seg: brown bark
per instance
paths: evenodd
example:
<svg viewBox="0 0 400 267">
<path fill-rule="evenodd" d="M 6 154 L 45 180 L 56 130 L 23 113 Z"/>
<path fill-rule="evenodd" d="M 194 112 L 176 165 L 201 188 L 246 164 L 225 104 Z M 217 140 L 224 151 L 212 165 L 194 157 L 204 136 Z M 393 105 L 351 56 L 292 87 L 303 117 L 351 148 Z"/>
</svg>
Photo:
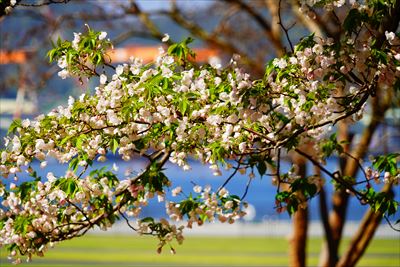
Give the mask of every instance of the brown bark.
<svg viewBox="0 0 400 267">
<path fill-rule="evenodd" d="M 279 11 L 280 13 L 279 6 L 279 1 L 273 0 L 265 0 L 265 4 L 267 7 L 271 16 L 270 21 L 271 19 L 271 24 L 270 22 L 271 28 L 271 32 L 275 39 L 280 40 L 281 40 L 281 30 L 279 24 Z"/>
<path fill-rule="evenodd" d="M 293 216 L 293 234 L 290 241 L 290 266 L 295 267 L 302 267 L 306 266 L 306 247 L 307 243 L 308 221 L 308 208 L 306 207 L 304 208 L 299 208 Z"/>
<path fill-rule="evenodd" d="M 329 215 L 326 200 L 326 194 L 324 188 L 322 187 L 319 193 L 320 213 L 324 231 L 325 242 L 324 242 L 320 258 L 326 260 L 326 266 L 333 267 L 334 267 L 336 263 L 338 260 L 337 249 L 334 245 L 334 243 L 333 239 L 332 232 L 329 222 Z"/>
<path fill-rule="evenodd" d="M 361 257 L 373 236 L 382 218 L 382 213 L 378 212 L 376 213 L 369 209 L 364 216 L 361 225 L 355 234 L 352 242 L 344 255 L 339 260 L 338 266 L 354 266 Z M 361 139 L 353 154 L 352 155 L 357 159 L 362 159 L 366 154 L 373 135 L 379 125 L 384 119 L 385 112 L 390 107 L 391 99 L 391 94 L 386 91 L 384 92 L 378 90 L 377 97 L 371 99 L 372 109 L 372 117 L 368 126 L 364 131 Z M 346 165 L 344 174 L 355 177 L 358 167 L 357 162 L 353 159 L 350 159 Z M 383 191 L 388 192 L 392 188 L 390 184 L 384 186 Z"/>
<path fill-rule="evenodd" d="M 361 257 L 365 251 L 369 243 L 372 239 L 381 221 L 383 216 L 382 212 L 378 211 L 374 211 L 370 208 L 369 208 L 363 219 L 348 248 L 344 255 L 340 259 L 336 267 L 342 267 L 355 266 L 358 261 Z M 386 184 L 382 190 L 384 192 L 389 192 L 391 189 L 391 184 Z"/>
<path fill-rule="evenodd" d="M 334 267 L 338 259 L 338 250 L 343 230 L 344 225 L 346 220 L 346 214 L 348 203 L 349 196 L 344 189 L 340 189 L 332 194 L 332 211 L 329 217 L 329 221 L 330 239 L 326 239 L 323 245 L 323 252 L 320 257 L 320 266 L 327 267 Z M 345 140 L 349 141 L 348 125 L 344 122 L 338 122 L 338 140 L 341 141 Z M 346 165 L 346 161 L 344 158 L 340 158 L 340 163 L 342 174 Z M 349 148 L 348 145 L 343 148 L 347 152 Z"/>
<path fill-rule="evenodd" d="M 314 33 L 319 37 L 323 37 L 324 35 L 322 28 L 326 25 L 317 23 L 313 20 L 307 17 L 304 13 L 300 11 L 300 6 L 298 1 L 291 1 L 292 11 L 293 13 L 296 17 L 309 31 L 309 32 Z"/>
<path fill-rule="evenodd" d="M 338 259 L 338 251 L 340 243 L 345 222 L 346 222 L 346 215 L 349 197 L 343 188 L 338 191 L 332 195 L 332 211 L 329 217 L 329 223 L 332 237 L 331 244 L 325 244 L 324 247 L 326 249 L 331 248 L 329 252 L 325 254 L 326 258 L 321 259 L 320 266 L 326 267 L 328 266 L 330 267 L 335 266 L 336 262 Z M 332 262 L 333 259 L 335 259 L 335 263 Z"/>
<path fill-rule="evenodd" d="M 330 252 L 334 252 L 336 255 L 328 256 L 320 260 L 320 266 L 329 266 L 329 258 L 337 258 L 338 252 L 339 247 L 342 235 L 343 228 L 346 220 L 346 215 L 349 198 L 349 194 L 343 189 L 341 189 L 334 193 L 332 197 L 332 201 L 333 209 L 330 216 L 329 220 L 330 226 L 332 233 L 332 244 L 333 250 Z M 365 156 L 368 151 L 368 148 L 373 135 L 380 122 L 383 118 L 385 108 L 382 112 L 375 111 L 373 114 L 372 119 L 370 123 L 363 133 L 359 143 L 351 154 L 357 159 L 361 159 Z M 355 177 L 357 173 L 358 169 L 358 162 L 353 159 L 347 160 L 343 170 L 343 175 L 348 176 Z M 325 249 L 329 246 L 325 245 Z M 372 101 L 376 103 L 376 100 Z M 323 253 L 326 255 L 328 253 Z"/>
<path fill-rule="evenodd" d="M 367 127 L 365 128 L 360 140 L 355 147 L 350 153 L 353 157 L 341 162 L 342 166 L 342 172 L 344 176 L 355 177 L 359 168 L 358 161 L 366 156 L 372 137 L 380 123 L 384 118 L 385 111 L 389 108 L 390 102 L 390 97 L 388 94 L 379 96 L 372 99 L 371 102 L 373 110 L 371 120 Z M 329 220 L 332 233 L 333 251 L 337 256 L 343 229 L 346 219 L 346 214 L 349 198 L 349 194 L 343 189 L 334 193 L 332 197 L 333 210 L 332 211 Z M 325 256 L 325 257 L 320 258 L 320 266 L 329 266 L 329 258 L 335 257 L 335 255 L 327 256 L 326 250 L 328 246 L 324 245 L 325 252 L 320 255 Z M 343 140 L 344 135 L 347 131 L 344 122 L 342 128 L 339 127 L 339 140 Z"/>
<path fill-rule="evenodd" d="M 372 117 L 369 125 L 365 128 L 360 141 L 351 153 L 354 158 L 346 161 L 344 166 L 343 175 L 354 177 L 357 173 L 359 167 L 357 161 L 365 157 L 373 135 L 380 123 L 384 118 L 385 111 L 389 108 L 391 101 L 390 91 L 381 92 L 378 87 L 377 96 L 371 99 L 372 109 Z M 354 266 L 361 257 L 374 234 L 382 218 L 382 214 L 373 212 L 370 208 L 365 215 L 358 232 L 355 233 L 353 240 L 347 251 L 340 259 L 337 266 Z M 333 199 L 334 209 L 330 218 L 330 222 L 333 238 L 333 244 L 337 253 L 344 224 L 349 195 L 342 191 L 334 194 Z M 398 28 L 398 24 L 400 20 L 400 1 L 398 0 L 393 6 L 381 24 L 376 46 L 379 47 L 383 44 L 384 37 L 385 30 L 394 31 Z M 325 258 L 321 266 L 327 266 L 328 258 Z M 390 190 L 390 185 L 387 189 L 385 185 L 384 190 Z"/>
<path fill-rule="evenodd" d="M 292 218 L 293 222 L 293 232 L 289 242 L 290 244 L 289 255 L 290 253 L 290 266 L 295 267 L 302 267 L 306 266 L 306 246 L 307 242 L 308 222 L 308 208 L 305 206 L 299 208 L 294 214 Z M 293 162 L 300 167 L 297 173 L 301 178 L 299 179 L 305 179 L 306 175 L 306 161 L 298 155 L 293 155 Z M 306 200 L 299 194 L 299 200 L 306 202 Z"/>
</svg>

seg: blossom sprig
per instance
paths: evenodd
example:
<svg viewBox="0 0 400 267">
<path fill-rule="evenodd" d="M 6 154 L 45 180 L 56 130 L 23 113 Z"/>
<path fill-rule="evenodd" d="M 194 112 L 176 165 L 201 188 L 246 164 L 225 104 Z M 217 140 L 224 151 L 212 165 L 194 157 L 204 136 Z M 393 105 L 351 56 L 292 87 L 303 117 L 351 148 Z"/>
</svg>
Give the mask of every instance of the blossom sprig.
<svg viewBox="0 0 400 267">
<path fill-rule="evenodd" d="M 62 70 L 57 73 L 63 80 L 71 76 L 75 76 L 81 79 L 83 77 L 99 76 L 96 70 L 97 66 L 111 63 L 110 58 L 107 54 L 107 52 L 112 46 L 110 39 L 106 39 L 108 33 L 104 32 L 99 32 L 93 31 L 86 23 L 87 31 L 85 34 L 79 33 L 74 33 L 74 38 L 72 42 L 67 41 L 63 41 L 59 38 L 56 44 L 53 44 L 53 49 L 48 52 L 48 56 L 50 61 L 56 60 L 58 65 Z"/>
<path fill-rule="evenodd" d="M 222 188 L 218 192 L 213 192 L 210 186 L 201 187 L 196 185 L 193 191 L 198 194 L 194 196 L 191 194 L 181 201 L 177 202 L 170 201 L 166 203 L 167 213 L 172 221 L 180 222 L 186 218 L 187 223 L 186 227 L 191 228 L 194 223 L 200 226 L 204 224 L 206 221 L 213 222 L 216 218 L 223 223 L 228 222 L 232 224 L 233 223 L 247 214 L 241 209 L 247 205 L 247 204 L 241 201 L 239 197 L 235 195 L 230 195 L 228 189 Z M 182 189 L 178 187 L 173 190 L 173 195 L 180 194 Z"/>
<path fill-rule="evenodd" d="M 151 217 L 147 217 L 142 219 L 138 223 L 138 230 L 139 234 L 144 235 L 156 235 L 160 241 L 157 247 L 157 253 L 161 253 L 164 246 L 168 244 L 170 247 L 170 251 L 173 255 L 177 252 L 171 244 L 174 239 L 179 243 L 177 244 L 182 244 L 184 240 L 183 232 L 184 226 L 180 226 L 172 225 L 166 219 L 162 218 L 157 222 Z"/>
</svg>

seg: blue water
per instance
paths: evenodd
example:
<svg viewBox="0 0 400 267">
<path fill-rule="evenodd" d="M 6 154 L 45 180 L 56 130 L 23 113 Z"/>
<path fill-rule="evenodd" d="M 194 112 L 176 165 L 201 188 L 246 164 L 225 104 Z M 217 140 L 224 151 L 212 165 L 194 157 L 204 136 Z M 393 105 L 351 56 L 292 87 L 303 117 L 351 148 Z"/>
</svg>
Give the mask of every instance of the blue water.
<svg viewBox="0 0 400 267">
<path fill-rule="evenodd" d="M 193 185 L 197 184 L 202 186 L 211 185 L 214 190 L 217 190 L 225 181 L 232 171 L 223 171 L 223 176 L 213 176 L 212 171 L 206 166 L 193 161 L 190 164 L 192 168 L 190 171 L 184 171 L 179 167 L 173 164 L 167 163 L 165 173 L 172 183 L 171 189 L 180 185 L 187 196 L 192 192 Z M 271 178 L 267 176 L 261 177 L 256 176 L 252 181 L 245 199 L 249 203 L 255 207 L 255 221 L 272 220 L 288 220 L 289 218 L 286 212 L 280 214 L 274 209 L 275 201 L 276 187 L 271 184 Z M 136 159 L 128 162 L 113 159 L 103 163 L 95 162 L 92 168 L 97 168 L 107 166 L 111 169 L 112 163 L 116 163 L 119 168 L 117 173 L 118 177 L 125 178 L 125 169 L 129 169 L 137 173 L 145 167 L 145 160 Z M 38 162 L 34 162 L 32 166 L 38 173 L 41 177 L 46 177 L 47 172 L 53 172 L 56 176 L 60 176 L 64 175 L 68 165 L 58 165 L 55 160 L 49 160 L 48 166 L 44 169 L 40 169 Z M 237 173 L 235 177 L 226 186 L 230 193 L 241 197 L 244 194 L 248 176 Z M 360 205 L 359 201 L 355 198 L 351 196 L 347 218 L 350 220 L 360 220 L 367 208 L 367 206 Z M 165 212 L 164 203 L 159 203 L 154 199 L 143 209 L 142 216 L 147 216 L 160 217 L 165 216 Z M 319 211 L 318 196 L 309 201 L 309 212 L 311 220 L 320 220 Z M 329 201 L 329 194 L 333 190 L 329 180 L 327 178 L 325 189 L 327 192 Z M 333 169 L 338 161 L 333 160 L 328 162 L 328 168 Z M 170 192 L 167 192 L 167 199 L 177 201 L 178 199 L 172 197 Z M 289 163 L 284 163 L 281 170 L 289 169 Z M 2 179 L 7 184 L 11 181 L 9 179 Z M 22 181 L 28 179 L 28 176 L 20 179 Z M 307 169 L 312 170 L 311 164 Z M 396 218 L 400 217 L 398 211 Z M 399 192 L 395 195 L 399 198 Z"/>
</svg>

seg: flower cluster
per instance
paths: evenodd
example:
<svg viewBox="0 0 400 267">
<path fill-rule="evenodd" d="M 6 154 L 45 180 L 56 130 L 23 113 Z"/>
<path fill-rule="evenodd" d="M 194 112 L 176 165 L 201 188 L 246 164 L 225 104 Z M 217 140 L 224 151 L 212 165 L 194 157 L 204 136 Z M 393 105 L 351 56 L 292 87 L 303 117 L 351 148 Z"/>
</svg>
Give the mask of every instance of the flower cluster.
<svg viewBox="0 0 400 267">
<path fill-rule="evenodd" d="M 63 42 L 59 38 L 56 47 L 48 53 L 51 62 L 55 58 L 57 58 L 57 64 L 62 70 L 58 72 L 58 76 L 64 79 L 72 76 L 76 76 L 80 78 L 85 77 L 89 77 L 97 74 L 93 67 L 103 64 L 109 63 L 109 58 L 107 58 L 105 53 L 112 45 L 110 39 L 106 39 L 108 33 L 104 32 L 96 32 L 91 30 L 89 26 L 85 24 L 88 29 L 87 34 L 83 35 L 80 33 L 74 33 L 74 38 L 72 42 Z"/>
<path fill-rule="evenodd" d="M 7 6 L 5 6 L 4 11 L 4 13 L 8 15 L 9 14 L 13 11 L 13 8 L 17 5 L 17 1 L 15 0 L 10 0 L 9 3 L 9 5 Z"/>
<path fill-rule="evenodd" d="M 171 220 L 178 222 L 182 220 L 186 215 L 187 219 L 187 223 L 186 227 L 192 228 L 193 222 L 200 226 L 206 221 L 212 222 L 216 218 L 223 223 L 225 222 L 234 223 L 236 219 L 242 218 L 245 214 L 241 209 L 242 204 L 246 207 L 246 203 L 241 203 L 240 197 L 233 195 L 229 195 L 228 189 L 222 188 L 216 192 L 212 192 L 210 186 L 205 186 L 203 190 L 202 186 L 196 185 L 192 190 L 199 195 L 194 197 L 192 196 L 183 200 L 180 202 L 171 202 L 173 201 L 166 202 L 166 208 Z M 173 190 L 173 195 L 181 194 L 181 188 L 179 187 Z"/>
</svg>

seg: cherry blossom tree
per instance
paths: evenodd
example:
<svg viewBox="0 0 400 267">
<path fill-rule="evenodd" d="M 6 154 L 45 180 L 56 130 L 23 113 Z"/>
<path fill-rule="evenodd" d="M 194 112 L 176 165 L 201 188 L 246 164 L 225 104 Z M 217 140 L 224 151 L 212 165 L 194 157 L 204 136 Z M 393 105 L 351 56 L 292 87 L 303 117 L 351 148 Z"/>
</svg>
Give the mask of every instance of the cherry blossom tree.
<svg viewBox="0 0 400 267">
<path fill-rule="evenodd" d="M 5 180 L 0 183 L 0 244 L 6 246 L 17 264 L 25 254 L 29 259 L 36 255 L 41 256 L 55 243 L 81 236 L 94 227 L 108 229 L 119 219 L 125 220 L 132 229 L 140 234 L 156 236 L 160 241 L 158 251 L 168 244 L 174 253 L 171 241 L 183 242 L 183 229 L 209 222 L 233 223 L 245 215 L 245 198 L 229 193 L 225 186 L 218 188 L 195 184 L 192 192 L 185 194 L 179 186 L 167 192 L 172 183 L 163 171 L 168 160 L 186 170 L 190 169 L 189 159 L 195 159 L 213 170 L 214 175 L 221 175 L 222 168 L 232 171 L 227 183 L 239 172 L 248 173 L 250 181 L 257 175 L 270 177 L 277 189 L 276 210 L 298 216 L 307 206 L 307 201 L 316 196 L 325 197 L 324 175 L 333 182 L 341 201 L 347 201 L 349 195 L 355 196 L 361 204 L 370 206 L 358 233 L 343 255 L 338 258 L 338 246 L 340 239 L 343 223 L 329 223 L 327 213 L 322 217 L 326 237 L 327 255 L 320 265 L 333 266 L 353 266 L 362 255 L 383 217 L 393 222 L 398 203 L 391 189 L 399 184 L 398 152 L 375 156 L 368 167 L 362 164 L 373 132 L 400 89 L 400 41 L 398 31 L 400 1 L 375 1 L 302 1 L 301 10 L 313 17 L 313 8 L 338 11 L 345 16 L 336 19 L 345 34 L 340 38 L 325 37 L 312 34 L 304 37 L 294 46 L 288 37 L 289 50 L 268 63 L 262 78 L 254 79 L 238 64 L 238 54 L 225 66 L 214 64 L 196 65 L 195 56 L 189 46 L 193 40 L 188 38 L 179 43 L 172 43 L 167 35 L 162 39 L 167 45 L 152 64 L 144 64 L 138 57 L 118 66 L 112 65 L 107 54 L 112 45 L 105 32 L 98 32 L 87 26 L 84 33 L 75 33 L 72 41 L 59 39 L 47 56 L 62 69 L 57 74 L 63 79 L 75 77 L 81 80 L 92 79 L 99 82 L 92 92 L 76 98 L 69 97 L 68 104 L 36 118 L 14 121 L 5 140 L 5 149 L 1 151 L 0 172 Z M 334 127 L 358 121 L 369 108 L 376 122 L 354 151 L 350 150 L 347 140 L 335 132 Z M 146 167 L 126 177 L 118 177 L 112 169 L 92 169 L 94 161 L 105 161 L 112 153 L 127 161 L 140 157 L 147 160 Z M 294 166 L 288 173 L 282 169 L 283 154 L 291 153 L 315 166 L 316 174 L 308 177 Z M 65 174 L 59 177 L 50 172 L 44 177 L 39 177 L 31 162 L 39 161 L 44 169 L 50 157 L 70 165 Z M 169 218 L 159 219 L 141 216 L 141 209 L 155 196 L 165 208 Z M 324 164 L 334 154 L 351 163 L 340 170 L 330 170 Z M 374 183 L 383 183 L 379 192 Z M 296 259 L 298 265 L 305 265 L 304 260 Z M 363 173 L 361 177 L 356 176 L 358 169 Z M 321 213 L 327 212 L 322 203 Z"/>
</svg>

